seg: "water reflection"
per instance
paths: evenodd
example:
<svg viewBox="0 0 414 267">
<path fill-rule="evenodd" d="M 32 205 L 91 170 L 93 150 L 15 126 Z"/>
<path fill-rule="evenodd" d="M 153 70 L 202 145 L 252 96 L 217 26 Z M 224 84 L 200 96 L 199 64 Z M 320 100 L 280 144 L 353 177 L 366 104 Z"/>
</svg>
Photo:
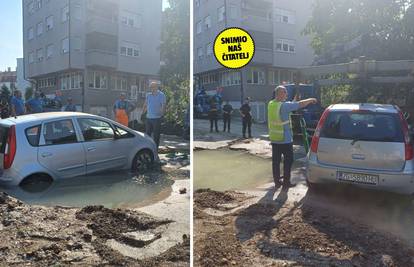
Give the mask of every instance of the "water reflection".
<svg viewBox="0 0 414 267">
<path fill-rule="evenodd" d="M 164 190 L 168 190 L 174 182 L 167 177 L 166 173 L 160 172 L 151 172 L 144 175 L 137 176 L 129 172 L 123 172 L 115 171 L 95 175 L 78 177 L 54 182 L 50 184 L 42 184 L 35 187 L 29 186 L 24 188 L 18 187 L 0 187 L 0 191 L 3 191 L 29 204 L 36 204 L 50 206 L 60 205 L 60 206 L 83 207 L 89 205 L 103 205 L 109 208 L 115 208 L 121 206 L 128 206 L 128 204 L 136 204 L 153 197 Z"/>
</svg>

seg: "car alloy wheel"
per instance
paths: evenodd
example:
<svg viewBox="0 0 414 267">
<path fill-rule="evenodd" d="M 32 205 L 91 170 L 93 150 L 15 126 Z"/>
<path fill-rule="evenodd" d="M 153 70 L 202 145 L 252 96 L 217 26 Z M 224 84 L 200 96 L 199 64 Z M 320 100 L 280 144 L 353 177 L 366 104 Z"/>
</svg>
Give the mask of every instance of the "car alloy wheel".
<svg viewBox="0 0 414 267">
<path fill-rule="evenodd" d="M 134 159 L 133 170 L 134 171 L 140 174 L 144 173 L 152 168 L 153 164 L 153 157 L 152 153 L 148 150 L 144 150 L 142 151 L 141 151 L 136 155 Z"/>
</svg>

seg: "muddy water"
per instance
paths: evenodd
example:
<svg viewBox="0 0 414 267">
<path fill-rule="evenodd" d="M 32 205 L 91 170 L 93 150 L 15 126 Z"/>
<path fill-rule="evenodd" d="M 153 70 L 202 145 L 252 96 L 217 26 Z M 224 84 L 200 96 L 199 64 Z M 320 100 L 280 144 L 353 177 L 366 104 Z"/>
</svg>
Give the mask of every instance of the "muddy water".
<svg viewBox="0 0 414 267">
<path fill-rule="evenodd" d="M 83 207 L 89 205 L 102 205 L 106 207 L 111 208 L 134 206 L 142 202 L 151 202 L 151 198 L 156 198 L 165 191 L 169 190 L 174 181 L 167 179 L 167 175 L 156 172 L 147 174 L 142 176 L 136 176 L 128 172 L 111 172 L 103 174 L 73 178 L 61 181 L 57 181 L 44 187 L 41 191 L 37 188 L 23 188 L 18 187 L 8 188 L 0 188 L 0 191 L 4 191 L 10 195 L 29 204 L 36 204 L 48 206 L 58 206 Z"/>
<path fill-rule="evenodd" d="M 242 151 L 220 150 L 204 150 L 194 152 L 194 189 L 207 188 L 220 191 L 231 190 L 245 190 L 255 188 L 255 187 L 264 183 L 272 181 L 272 176 L 271 161 L 254 156 Z"/>
</svg>

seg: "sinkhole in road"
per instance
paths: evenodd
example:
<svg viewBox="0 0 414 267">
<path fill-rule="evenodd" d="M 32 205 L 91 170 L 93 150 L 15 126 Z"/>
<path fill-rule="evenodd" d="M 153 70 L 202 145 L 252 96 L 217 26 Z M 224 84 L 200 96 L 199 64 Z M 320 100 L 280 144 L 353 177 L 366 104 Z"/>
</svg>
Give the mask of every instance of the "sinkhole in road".
<svg viewBox="0 0 414 267">
<path fill-rule="evenodd" d="M 129 207 L 134 207 L 144 202 L 152 203 L 151 199 L 158 199 L 165 195 L 166 198 L 173 182 L 174 181 L 168 178 L 168 173 L 156 171 L 153 171 L 139 176 L 126 171 L 116 171 L 93 175 L 77 177 L 53 182 L 40 191 L 27 185 L 25 188 L 17 187 L 12 187 L 0 188 L 0 191 L 3 191 L 16 198 L 29 204 L 52 206 L 82 207 L 90 205 L 102 205 L 108 208 Z"/>
<path fill-rule="evenodd" d="M 252 189 L 259 185 L 272 181 L 272 171 L 271 160 L 262 158 L 248 154 L 247 152 L 222 149 L 223 150 L 203 150 L 194 152 L 194 176 L 194 189 L 207 188 L 218 191 L 233 190 L 245 190 Z"/>
</svg>

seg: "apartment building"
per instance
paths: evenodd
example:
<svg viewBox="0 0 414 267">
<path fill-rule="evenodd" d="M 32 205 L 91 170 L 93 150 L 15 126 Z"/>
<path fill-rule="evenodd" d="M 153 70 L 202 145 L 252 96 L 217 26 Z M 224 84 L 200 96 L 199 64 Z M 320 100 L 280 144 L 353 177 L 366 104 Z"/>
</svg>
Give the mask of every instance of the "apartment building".
<svg viewBox="0 0 414 267">
<path fill-rule="evenodd" d="M 160 51 L 162 0 L 43 0 L 23 0 L 23 41 L 25 78 L 31 81 L 34 87 L 48 95 L 53 95 L 56 90 L 62 90 L 64 101 L 68 96 L 72 97 L 79 110 L 112 118 L 112 105 L 122 91 L 127 93 L 129 99 L 137 103 L 138 109 L 134 116 L 138 118 L 148 86 L 149 81 L 157 78 L 160 66 Z"/>
<path fill-rule="evenodd" d="M 16 71 L 12 71 L 10 67 L 8 67 L 7 70 L 3 71 L 0 71 L 0 88 L 4 86 L 5 86 L 11 91 L 15 89 L 16 87 L 17 77 L 17 73 Z"/>
<path fill-rule="evenodd" d="M 294 0 L 194 0 L 194 68 L 196 89 L 203 88 L 207 90 L 213 90 L 218 87 L 223 88 L 223 99 L 231 102 L 234 107 L 239 107 L 242 96 L 252 98 L 253 114 L 257 121 L 264 121 L 266 116 L 266 102 L 271 98 L 274 87 L 284 82 L 294 82 L 294 72 L 298 67 L 310 65 L 314 59 L 314 55 L 309 38 L 301 34 L 312 13 L 311 6 L 312 1 Z M 239 27 L 248 31 L 252 36 L 255 42 L 256 51 L 253 60 L 245 67 L 239 70 L 226 70 L 216 60 L 213 53 L 213 46 L 216 35 L 224 29 L 229 27 Z"/>
</svg>

